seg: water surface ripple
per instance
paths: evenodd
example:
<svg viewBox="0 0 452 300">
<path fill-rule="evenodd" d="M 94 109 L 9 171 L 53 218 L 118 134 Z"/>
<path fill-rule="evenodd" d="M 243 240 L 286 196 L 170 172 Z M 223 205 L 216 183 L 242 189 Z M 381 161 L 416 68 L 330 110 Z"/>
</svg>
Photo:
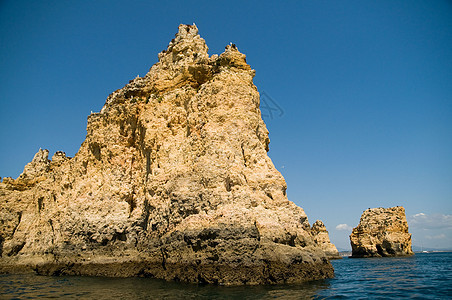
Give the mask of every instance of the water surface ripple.
<svg viewBox="0 0 452 300">
<path fill-rule="evenodd" d="M 346 258 L 332 262 L 335 269 L 336 278 L 295 285 L 226 287 L 206 285 L 198 285 L 169 282 L 147 278 L 109 278 L 87 277 L 51 277 L 31 275 L 0 275 L 0 299 L 32 299 L 39 298 L 50 299 L 54 298 L 63 299 L 214 299 L 367 299 L 397 299 L 401 298 L 422 299 L 452 299 L 452 253 L 438 253 L 426 254 L 422 253 L 410 257 L 396 258 L 351 259 Z"/>
</svg>

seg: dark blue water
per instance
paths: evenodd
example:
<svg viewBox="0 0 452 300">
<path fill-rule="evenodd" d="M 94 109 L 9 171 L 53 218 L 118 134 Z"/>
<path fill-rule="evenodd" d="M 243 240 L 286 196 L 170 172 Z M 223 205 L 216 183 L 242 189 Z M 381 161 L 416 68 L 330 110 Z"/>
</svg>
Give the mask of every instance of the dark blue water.
<svg viewBox="0 0 452 300">
<path fill-rule="evenodd" d="M 153 279 L 141 278 L 124 278 L 66 277 L 50 277 L 30 275 L 0 275 L 0 299 L 62 298 L 67 299 L 278 299 L 383 299 L 398 299 L 402 298 L 425 299 L 452 299 L 452 253 L 432 253 L 430 254 L 417 254 L 411 257 L 401 258 L 345 259 L 333 261 L 336 275 L 334 279 L 324 280 L 297 285 L 224 287 L 218 286 L 171 283 Z"/>
</svg>

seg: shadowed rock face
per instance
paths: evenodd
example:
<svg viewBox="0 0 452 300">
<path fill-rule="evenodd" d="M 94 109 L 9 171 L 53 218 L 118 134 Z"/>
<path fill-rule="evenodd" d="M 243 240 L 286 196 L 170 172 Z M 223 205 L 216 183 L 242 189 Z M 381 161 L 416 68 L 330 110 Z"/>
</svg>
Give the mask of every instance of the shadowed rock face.
<svg viewBox="0 0 452 300">
<path fill-rule="evenodd" d="M 364 211 L 361 217 L 359 225 L 354 228 L 350 237 L 352 252 L 352 257 L 375 257 L 398 256 L 404 256 L 413 254 L 411 247 L 411 235 L 408 231 L 408 225 L 406 220 L 405 211 L 403 207 L 398 206 L 386 209 L 384 208 L 375 208 Z"/>
<path fill-rule="evenodd" d="M 47 150 L 40 150 L 18 179 L 5 178 L 0 185 L 0 245 L 1 252 L 0 267 L 3 271 L 32 268 L 40 274 L 63 274 L 113 276 L 147 276 L 179 281 L 224 284 L 238 284 L 291 283 L 334 276 L 333 270 L 322 248 L 313 236 L 304 210 L 287 200 L 285 180 L 275 168 L 267 154 L 269 142 L 268 133 L 259 108 L 259 94 L 252 80 L 255 74 L 235 45 L 227 46 L 224 54 L 209 57 L 206 45 L 195 25 L 181 25 L 175 38 L 159 56 L 159 60 L 143 78 L 137 77 L 124 87 L 110 95 L 100 113 L 93 113 L 88 117 L 87 136 L 76 155 L 70 158 L 58 151 L 50 162 Z"/>
</svg>

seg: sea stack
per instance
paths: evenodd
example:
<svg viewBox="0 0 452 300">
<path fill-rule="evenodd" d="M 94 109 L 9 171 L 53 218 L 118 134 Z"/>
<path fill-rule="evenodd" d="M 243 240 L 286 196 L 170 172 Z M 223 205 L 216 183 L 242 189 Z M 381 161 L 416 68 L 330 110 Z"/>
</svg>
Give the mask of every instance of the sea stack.
<svg viewBox="0 0 452 300">
<path fill-rule="evenodd" d="M 170 280 L 231 285 L 292 283 L 333 277 L 333 269 L 322 247 L 315 240 L 305 212 L 286 198 L 286 182 L 267 155 L 269 144 L 268 131 L 261 117 L 259 92 L 253 82 L 254 72 L 234 44 L 228 45 L 222 54 L 209 56 L 207 47 L 195 25 L 180 25 L 176 36 L 158 56 L 159 60 L 144 77 L 138 77 L 110 95 L 100 113 L 93 113 L 88 117 L 86 138 L 73 159 L 58 151 L 49 161 L 47 150 L 40 150 L 18 179 L 6 178 L 0 184 L 0 270 L 34 269 L 38 274 L 59 274 L 105 276 L 146 276 Z"/>
<path fill-rule="evenodd" d="M 411 235 L 408 231 L 408 226 L 405 213 L 405 209 L 400 206 L 389 208 L 375 208 L 364 211 L 361 217 L 359 225 L 353 229 L 350 239 L 352 250 L 352 257 L 356 258 L 361 257 L 374 257 L 403 256 L 412 255 L 413 253 L 411 246 Z"/>
<path fill-rule="evenodd" d="M 340 259 L 341 257 L 337 249 L 334 244 L 331 243 L 328 232 L 325 225 L 324 224 L 321 220 L 317 220 L 312 226 L 311 231 L 311 233 L 315 242 L 321 247 L 327 256 L 331 259 Z"/>
</svg>

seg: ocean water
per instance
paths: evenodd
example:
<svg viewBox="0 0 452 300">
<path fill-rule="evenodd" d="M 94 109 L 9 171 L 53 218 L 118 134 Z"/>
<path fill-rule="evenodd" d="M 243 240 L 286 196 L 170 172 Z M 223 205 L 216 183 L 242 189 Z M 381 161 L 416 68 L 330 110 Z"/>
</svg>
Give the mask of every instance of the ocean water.
<svg viewBox="0 0 452 300">
<path fill-rule="evenodd" d="M 170 282 L 147 278 L 108 278 L 86 277 L 53 277 L 30 275 L 0 275 L 0 299 L 33 299 L 37 298 L 78 299 L 232 299 L 367 299 L 452 299 L 452 252 L 446 253 L 422 253 L 409 257 L 396 258 L 344 259 L 332 261 L 335 271 L 335 278 L 296 285 L 226 287 L 220 286 L 186 284 Z"/>
</svg>

